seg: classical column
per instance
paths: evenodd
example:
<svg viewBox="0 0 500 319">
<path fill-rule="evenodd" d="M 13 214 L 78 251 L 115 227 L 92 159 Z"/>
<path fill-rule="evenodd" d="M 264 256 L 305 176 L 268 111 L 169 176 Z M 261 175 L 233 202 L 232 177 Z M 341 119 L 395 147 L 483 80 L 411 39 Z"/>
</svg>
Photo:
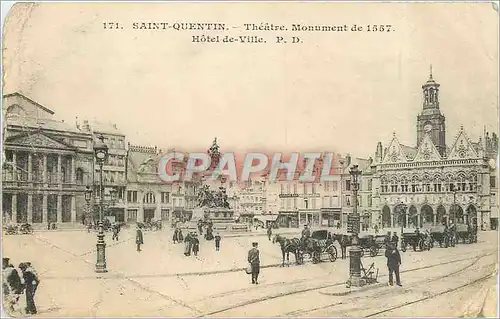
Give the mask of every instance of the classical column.
<svg viewBox="0 0 500 319">
<path fill-rule="evenodd" d="M 57 161 L 57 180 L 60 185 L 63 181 L 62 180 L 62 163 L 61 156 L 62 155 L 58 154 Z"/>
<path fill-rule="evenodd" d="M 76 195 L 72 195 L 71 198 L 71 222 L 74 223 L 76 222 Z"/>
<path fill-rule="evenodd" d="M 16 152 L 14 151 L 12 151 L 12 156 L 13 174 L 13 180 L 16 181 L 18 180 L 17 167 L 17 159 Z"/>
<path fill-rule="evenodd" d="M 155 216 L 154 218 L 156 221 L 161 220 L 162 216 L 161 215 L 161 196 L 159 198 L 157 195 L 156 200 L 157 198 L 156 205 Z M 159 194 L 161 195 L 161 193 Z"/>
<path fill-rule="evenodd" d="M 405 227 L 409 227 L 409 213 L 406 213 L 405 216 L 405 225 L 404 225 Z"/>
<path fill-rule="evenodd" d="M 32 181 L 33 177 L 32 179 L 32 154 L 30 153 L 28 153 L 28 181 Z M 27 222 L 30 223 L 30 221 Z"/>
<path fill-rule="evenodd" d="M 47 222 L 48 222 L 48 194 L 44 193 L 43 195 L 42 212 L 42 223 Z"/>
<path fill-rule="evenodd" d="M 433 225 L 436 226 L 437 222 L 437 213 L 433 214 Z"/>
<path fill-rule="evenodd" d="M 421 223 L 421 215 L 419 214 L 417 214 L 417 227 L 420 227 Z"/>
<path fill-rule="evenodd" d="M 43 174 L 43 182 L 46 183 L 47 183 L 47 154 L 44 153 L 43 156 L 43 166 L 42 170 Z M 45 197 L 46 199 L 46 196 Z"/>
<path fill-rule="evenodd" d="M 71 158 L 71 182 L 72 184 L 76 184 L 76 165 L 75 156 Z"/>
<path fill-rule="evenodd" d="M 394 228 L 394 215 L 392 212 L 390 215 L 391 219 L 390 224 L 391 222 L 391 226 L 389 227 Z"/>
<path fill-rule="evenodd" d="M 12 221 L 13 223 L 17 223 L 17 194 L 12 194 Z"/>
<path fill-rule="evenodd" d="M 63 195 L 59 194 L 57 196 L 57 223 L 61 223 L 62 221 L 62 196 Z"/>
<path fill-rule="evenodd" d="M 33 220 L 33 198 L 32 194 L 28 194 L 27 197 L 27 223 L 29 223 L 31 224 Z"/>
<path fill-rule="evenodd" d="M 137 217 L 137 222 L 144 222 L 144 209 L 141 204 L 141 207 L 139 207 Z"/>
</svg>

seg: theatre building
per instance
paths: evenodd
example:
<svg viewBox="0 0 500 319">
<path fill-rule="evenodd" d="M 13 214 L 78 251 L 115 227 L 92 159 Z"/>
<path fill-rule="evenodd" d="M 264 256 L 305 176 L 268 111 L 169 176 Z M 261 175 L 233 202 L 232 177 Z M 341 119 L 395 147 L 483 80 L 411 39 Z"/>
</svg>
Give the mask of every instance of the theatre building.
<svg viewBox="0 0 500 319">
<path fill-rule="evenodd" d="M 65 223 L 79 222 L 85 214 L 85 206 L 84 194 L 85 186 L 92 184 L 93 145 L 91 132 L 77 127 L 56 119 L 53 111 L 42 105 L 19 93 L 3 95 L 4 135 L 4 155 L 2 171 L 3 190 L 2 195 L 2 209 L 4 222 L 23 223 L 33 223 L 34 227 L 41 227 L 48 222 Z"/>
</svg>

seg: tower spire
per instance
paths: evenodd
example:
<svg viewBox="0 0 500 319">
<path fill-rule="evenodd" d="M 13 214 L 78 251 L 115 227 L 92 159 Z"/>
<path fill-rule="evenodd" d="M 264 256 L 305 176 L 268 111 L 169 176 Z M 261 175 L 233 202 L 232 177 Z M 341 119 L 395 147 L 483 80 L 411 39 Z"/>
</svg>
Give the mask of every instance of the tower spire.
<svg viewBox="0 0 500 319">
<path fill-rule="evenodd" d="M 433 78 L 432 68 L 432 64 L 430 64 L 430 74 L 429 79 L 432 80 Z"/>
</svg>

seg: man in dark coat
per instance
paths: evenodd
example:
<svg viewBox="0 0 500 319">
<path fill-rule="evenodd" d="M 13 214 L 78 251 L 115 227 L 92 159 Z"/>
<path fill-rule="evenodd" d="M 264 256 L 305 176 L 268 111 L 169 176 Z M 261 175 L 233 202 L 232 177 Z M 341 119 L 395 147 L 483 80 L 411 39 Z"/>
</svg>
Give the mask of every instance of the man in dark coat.
<svg viewBox="0 0 500 319">
<path fill-rule="evenodd" d="M 271 241 L 272 233 L 272 228 L 270 224 L 267 229 L 267 234 L 269 241 Z"/>
<path fill-rule="evenodd" d="M 34 270 L 25 263 L 21 263 L 18 268 L 21 269 L 24 281 L 24 285 L 26 298 L 26 314 L 30 314 L 35 315 L 37 312 L 36 306 L 34 301 L 35 293 L 40 282 Z"/>
<path fill-rule="evenodd" d="M 390 243 L 394 245 L 397 248 L 398 243 L 399 239 L 399 237 L 398 237 L 396 232 L 393 232 L 392 239 L 391 237 Z"/>
<path fill-rule="evenodd" d="M 252 285 L 253 284 L 258 284 L 258 278 L 260 271 L 260 254 L 258 248 L 257 249 L 258 245 L 257 241 L 252 243 L 253 248 L 249 250 L 248 255 L 248 261 L 251 266 Z"/>
<path fill-rule="evenodd" d="M 144 244 L 143 239 L 143 233 L 141 229 L 138 224 L 136 234 L 136 239 L 137 251 L 140 252 L 141 250 L 141 245 Z"/>
<path fill-rule="evenodd" d="M 192 242 L 192 250 L 194 254 L 194 256 L 198 256 L 197 255 L 199 251 L 199 240 L 197 234 L 194 232 L 193 232 L 191 240 Z"/>
<path fill-rule="evenodd" d="M 339 244 L 340 244 L 341 250 L 341 259 L 345 259 L 347 254 L 346 253 L 346 248 L 348 244 L 348 240 L 347 235 L 340 235 L 341 237 Z"/>
<path fill-rule="evenodd" d="M 218 232 L 215 236 L 215 243 L 216 251 L 219 251 L 220 249 L 220 245 L 221 237 Z"/>
<path fill-rule="evenodd" d="M 399 268 L 401 264 L 401 257 L 399 252 L 394 244 L 390 244 L 387 248 L 385 254 L 385 255 L 387 259 L 387 264 L 389 271 L 389 283 L 392 287 L 393 283 L 393 273 L 395 274 L 396 280 L 396 284 L 401 287 L 400 275 Z"/>
<path fill-rule="evenodd" d="M 176 228 L 174 229 L 173 238 L 173 242 L 174 244 L 178 242 L 179 241 L 178 234 L 178 228 Z"/>
<path fill-rule="evenodd" d="M 192 238 L 191 233 L 188 232 L 184 239 L 185 247 L 184 255 L 186 256 L 190 256 L 191 255 L 192 243 Z"/>
<path fill-rule="evenodd" d="M 119 230 L 119 226 L 116 222 L 114 225 L 113 223 L 112 229 L 113 233 L 112 240 L 114 240 L 118 241 L 119 240 L 118 238 Z"/>
</svg>

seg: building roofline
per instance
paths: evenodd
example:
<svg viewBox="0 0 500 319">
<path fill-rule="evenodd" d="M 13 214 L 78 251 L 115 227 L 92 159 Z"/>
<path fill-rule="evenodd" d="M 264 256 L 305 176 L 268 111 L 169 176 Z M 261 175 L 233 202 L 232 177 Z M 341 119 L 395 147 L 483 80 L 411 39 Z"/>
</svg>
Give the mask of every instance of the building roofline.
<svg viewBox="0 0 500 319">
<path fill-rule="evenodd" d="M 19 92 L 13 92 L 15 93 L 11 93 L 3 95 L 3 99 L 4 98 L 15 96 L 18 96 L 33 104 L 54 116 L 55 112 L 51 110 L 37 102 L 27 97 L 21 93 Z"/>
</svg>

